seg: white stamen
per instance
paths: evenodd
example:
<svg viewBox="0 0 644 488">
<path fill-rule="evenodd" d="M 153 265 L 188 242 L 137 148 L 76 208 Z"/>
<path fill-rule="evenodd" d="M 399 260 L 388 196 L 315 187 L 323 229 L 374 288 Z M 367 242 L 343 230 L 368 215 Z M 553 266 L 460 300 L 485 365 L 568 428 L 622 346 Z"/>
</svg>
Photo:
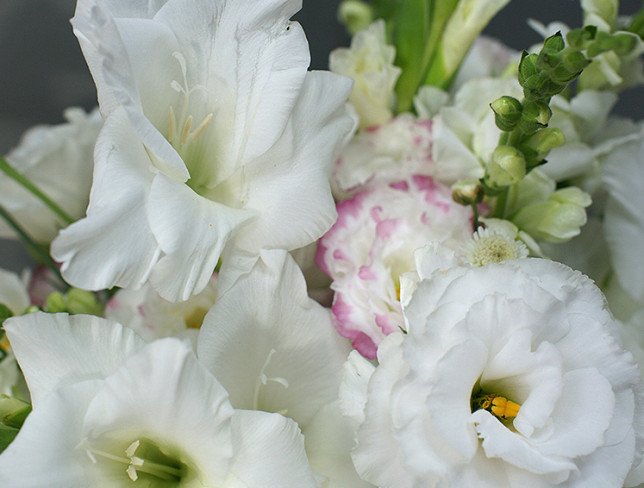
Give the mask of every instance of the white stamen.
<svg viewBox="0 0 644 488">
<path fill-rule="evenodd" d="M 135 467 L 131 465 L 126 469 L 126 473 L 127 473 L 129 478 L 133 481 L 137 481 L 138 479 L 138 474 Z"/>
<path fill-rule="evenodd" d="M 133 456 L 140 445 L 140 440 L 135 440 L 137 441 L 132 442 L 125 451 L 125 452 L 128 457 L 132 457 Z"/>
<path fill-rule="evenodd" d="M 194 130 L 190 136 L 190 140 L 193 141 L 197 140 L 201 135 L 212 120 L 214 116 L 214 114 L 213 113 L 209 113 L 201 122 L 198 127 Z"/>
<path fill-rule="evenodd" d="M 174 106 L 170 106 L 169 112 L 168 125 L 168 130 L 167 137 L 168 141 L 173 142 L 177 132 L 177 123 L 175 113 L 173 107 Z"/>
<path fill-rule="evenodd" d="M 180 144 L 182 147 L 186 143 L 190 134 L 190 130 L 192 126 L 193 119 L 192 116 L 188 116 L 184 124 L 181 135 Z"/>
<path fill-rule="evenodd" d="M 279 384 L 285 388 L 288 388 L 289 384 L 287 380 L 281 377 L 268 377 L 265 372 L 271 360 L 273 355 L 276 353 L 276 349 L 271 349 L 264 363 L 256 381 L 253 404 L 255 410 L 259 410 L 259 398 L 261 387 L 266 385 L 270 381 L 274 382 Z"/>
</svg>

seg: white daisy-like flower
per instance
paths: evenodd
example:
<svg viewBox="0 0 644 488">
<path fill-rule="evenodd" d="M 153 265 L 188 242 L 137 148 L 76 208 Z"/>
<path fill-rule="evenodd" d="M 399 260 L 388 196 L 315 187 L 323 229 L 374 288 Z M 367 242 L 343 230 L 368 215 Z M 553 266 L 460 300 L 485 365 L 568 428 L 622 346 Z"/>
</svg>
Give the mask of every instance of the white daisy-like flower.
<svg viewBox="0 0 644 488">
<path fill-rule="evenodd" d="M 465 246 L 465 257 L 468 263 L 474 266 L 484 266 L 489 264 L 527 257 L 529 253 L 528 249 L 524 243 L 517 239 L 517 229 L 510 223 L 506 221 L 495 221 L 502 222 L 507 225 L 496 225 L 492 227 L 481 227 L 473 234 L 472 238 Z"/>
<path fill-rule="evenodd" d="M 229 488 L 245 487 L 264 488 L 315 488 L 316 484 L 307 462 L 301 434 L 293 421 L 275 414 L 234 410 L 223 387 L 197 360 L 190 346 L 174 338 L 164 339 L 147 344 L 130 330 L 110 321 L 90 316 L 47 315 L 39 313 L 7 320 L 6 329 L 30 389 L 34 408 L 16 438 L 0 456 L 0 485 L 17 487 L 128 486 L 134 482 L 149 486 L 167 486 Z"/>
<path fill-rule="evenodd" d="M 229 284 L 251 268 L 261 248 L 297 249 L 315 240 L 328 229 L 336 217 L 327 174 L 337 148 L 354 125 L 344 108 L 352 82 L 333 73 L 307 72 L 310 52 L 300 24 L 288 20 L 300 7 L 299 0 L 239 1 L 172 0 L 151 2 L 80 0 L 72 23 L 97 86 L 100 108 L 106 119 L 96 145 L 94 181 L 86 218 L 65 229 L 53 243 L 52 256 L 62 263 L 61 271 L 69 282 L 84 289 L 138 288 L 149 280 L 160 295 L 171 301 L 185 300 L 204 289 L 223 253 L 222 280 Z"/>
<path fill-rule="evenodd" d="M 556 262 L 531 258 L 478 267 L 454 267 L 434 274 L 421 282 L 404 311 L 408 326 L 407 334 L 393 333 L 380 344 L 377 369 L 354 354 L 342 389 L 343 411 L 359 424 L 353 458 L 361 477 L 383 488 L 440 487 L 522 488 L 562 487 L 573 488 L 595 486 L 622 488 L 632 468 L 640 462 L 643 415 L 638 369 L 631 355 L 622 348 L 614 320 L 606 309 L 604 297 L 589 279 Z M 627 487 L 641 482 L 634 470 L 628 479 Z"/>
</svg>

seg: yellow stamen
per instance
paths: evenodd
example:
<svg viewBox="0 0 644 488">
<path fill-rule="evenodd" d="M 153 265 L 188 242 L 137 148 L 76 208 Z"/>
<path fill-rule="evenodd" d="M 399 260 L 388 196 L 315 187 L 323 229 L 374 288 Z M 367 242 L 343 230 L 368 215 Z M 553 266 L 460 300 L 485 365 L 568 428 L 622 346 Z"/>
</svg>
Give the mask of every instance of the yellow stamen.
<svg viewBox="0 0 644 488">
<path fill-rule="evenodd" d="M 479 397 L 474 401 L 480 408 L 489 411 L 495 416 L 501 419 L 506 420 L 512 419 L 516 417 L 521 407 L 521 405 L 504 397 L 493 394 L 488 394 Z"/>
</svg>

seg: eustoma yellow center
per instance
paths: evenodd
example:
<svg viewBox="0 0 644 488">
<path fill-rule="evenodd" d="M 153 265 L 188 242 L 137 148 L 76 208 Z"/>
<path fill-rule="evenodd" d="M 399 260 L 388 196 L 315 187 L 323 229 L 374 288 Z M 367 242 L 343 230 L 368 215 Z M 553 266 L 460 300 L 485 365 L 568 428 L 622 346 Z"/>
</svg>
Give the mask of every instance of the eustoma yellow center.
<svg viewBox="0 0 644 488">
<path fill-rule="evenodd" d="M 474 409 L 482 409 L 488 411 L 498 418 L 505 420 L 509 420 L 514 418 L 518 415 L 521 405 L 510 400 L 505 397 L 494 394 L 483 394 L 476 397 L 473 402 Z"/>
</svg>

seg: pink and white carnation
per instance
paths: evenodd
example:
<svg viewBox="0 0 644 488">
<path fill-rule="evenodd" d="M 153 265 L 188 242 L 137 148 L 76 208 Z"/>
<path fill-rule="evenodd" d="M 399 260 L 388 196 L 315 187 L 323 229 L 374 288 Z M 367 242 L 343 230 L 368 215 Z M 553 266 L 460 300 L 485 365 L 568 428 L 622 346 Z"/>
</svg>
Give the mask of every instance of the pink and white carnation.
<svg viewBox="0 0 644 488">
<path fill-rule="evenodd" d="M 588 278 L 559 263 L 541 259 L 522 259 L 483 267 L 456 267 L 425 275 L 404 311 L 408 326 L 406 334 L 393 333 L 379 346 L 377 369 L 354 353 L 348 366 L 345 384 L 342 388 L 343 411 L 359 424 L 353 461 L 362 478 L 382 488 L 443 487 L 514 488 L 635 486 L 644 480 L 632 470 L 642 458 L 641 429 L 643 417 L 637 365 L 621 345 L 617 327 L 598 288 Z"/>
<path fill-rule="evenodd" d="M 418 119 L 411 114 L 404 113 L 380 125 L 371 127 L 358 133 L 345 147 L 338 158 L 333 172 L 332 185 L 334 193 L 338 198 L 345 198 L 357 192 L 361 186 L 383 182 L 393 182 L 412 175 L 432 175 L 432 121 L 425 119 Z"/>
<path fill-rule="evenodd" d="M 340 334 L 350 339 L 357 350 L 366 357 L 374 359 L 378 344 L 390 333 L 404 326 L 400 302 L 400 276 L 414 269 L 414 251 L 432 241 L 438 241 L 452 248 L 469 239 L 472 233 L 471 210 L 452 201 L 450 189 L 427 176 L 416 175 L 395 183 L 375 185 L 338 204 L 338 221 L 320 241 L 316 260 L 321 269 L 333 279 L 331 287 L 335 292 L 333 307 L 334 323 Z"/>
</svg>

